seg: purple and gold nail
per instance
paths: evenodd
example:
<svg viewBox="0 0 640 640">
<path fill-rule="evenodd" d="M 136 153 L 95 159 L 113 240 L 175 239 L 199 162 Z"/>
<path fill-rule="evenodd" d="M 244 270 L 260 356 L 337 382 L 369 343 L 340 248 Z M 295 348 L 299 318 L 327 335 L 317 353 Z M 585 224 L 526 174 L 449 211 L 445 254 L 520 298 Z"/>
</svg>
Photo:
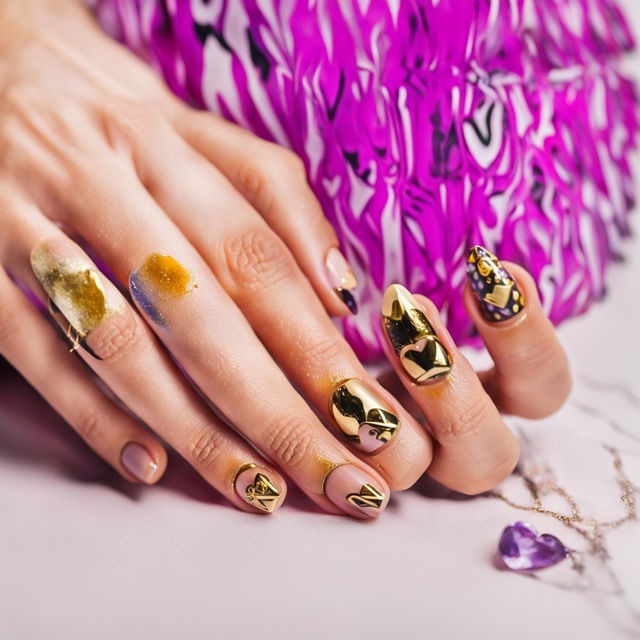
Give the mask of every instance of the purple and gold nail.
<svg viewBox="0 0 640 640">
<path fill-rule="evenodd" d="M 501 263 L 496 256 L 483 247 L 476 245 L 471 248 L 467 263 L 467 274 L 472 289 L 478 301 L 480 309 L 483 315 L 489 322 L 496 323 L 508 320 L 519 314 L 525 308 L 526 302 L 515 281 Z"/>
<path fill-rule="evenodd" d="M 171 256 L 155 253 L 148 257 L 140 268 L 130 274 L 129 280 L 131 295 L 145 315 L 155 323 L 162 327 L 166 326 L 166 319 L 159 307 L 158 303 L 171 299 L 181 298 L 194 290 L 197 286 L 190 271 Z"/>
</svg>

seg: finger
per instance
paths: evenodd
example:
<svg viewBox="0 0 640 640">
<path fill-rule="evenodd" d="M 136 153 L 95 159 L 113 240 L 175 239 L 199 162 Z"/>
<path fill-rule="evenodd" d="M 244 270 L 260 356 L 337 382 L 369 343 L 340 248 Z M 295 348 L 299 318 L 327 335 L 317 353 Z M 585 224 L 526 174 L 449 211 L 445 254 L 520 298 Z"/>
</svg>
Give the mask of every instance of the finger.
<svg viewBox="0 0 640 640">
<path fill-rule="evenodd" d="M 140 183 L 137 173 L 120 158 L 103 158 L 114 181 L 97 180 L 95 171 L 85 173 L 74 191 L 60 194 L 73 225 L 103 258 L 121 280 L 130 279 L 132 293 L 138 307 L 187 373 L 229 422 L 287 473 L 312 499 L 329 511 L 339 510 L 361 518 L 375 517 L 386 507 L 390 491 L 383 479 L 331 436 L 257 339 L 253 330 L 214 277 L 210 269 Z M 136 162 L 143 139 L 154 137 L 158 148 L 162 149 L 163 125 L 156 121 L 148 132 L 142 127 L 127 129 L 127 134 L 135 138 Z"/>
<path fill-rule="evenodd" d="M 407 489 L 423 474 L 432 458 L 431 440 L 418 423 L 364 368 L 325 312 L 304 275 L 282 241 L 235 190 L 228 188 L 224 179 L 179 139 L 161 142 L 167 145 L 159 160 L 158 153 L 138 155 L 138 163 L 155 198 L 206 260 L 224 288 L 238 306 L 262 342 L 304 395 L 329 423 L 356 449 L 363 453 L 360 457 L 380 472 L 393 489 Z M 164 158 L 184 168 L 184 173 L 176 175 Z M 220 216 L 220 211 L 233 211 L 233 216 Z"/>
<path fill-rule="evenodd" d="M 566 355 L 558 340 L 553 326 L 543 311 L 535 283 L 529 274 L 516 264 L 502 263 L 486 249 L 477 245 L 470 250 L 467 269 L 469 280 L 464 297 L 466 308 L 495 363 L 495 368 L 480 375 L 485 387 L 501 412 L 532 418 L 542 418 L 556 411 L 565 402 L 571 387 L 571 378 Z"/>
<path fill-rule="evenodd" d="M 126 302 L 115 286 L 103 276 L 84 252 L 46 219 L 26 230 L 24 238 L 24 259 L 30 259 L 33 272 L 43 289 L 37 289 L 43 297 L 49 295 L 56 320 L 65 321 L 73 346 L 83 359 L 122 401 L 130 409 L 170 444 L 214 487 L 240 508 L 247 511 L 270 513 L 281 504 L 286 492 L 286 485 L 282 477 L 246 443 L 226 427 L 206 406 L 157 342 L 146 325 Z"/>
<path fill-rule="evenodd" d="M 0 298 L 4 302 L 0 306 L 0 352 L 68 423 L 94 451 L 129 481 L 152 484 L 158 481 L 165 471 L 167 460 L 166 452 L 160 443 L 132 418 L 109 399 L 91 379 L 84 367 L 69 354 L 69 350 L 53 328 L 41 315 L 12 281 L 4 270 L 0 269 Z"/>
<path fill-rule="evenodd" d="M 434 479 L 455 490 L 469 494 L 476 494 L 491 489 L 511 473 L 517 462 L 519 451 L 517 440 L 506 426 L 470 364 L 459 351 L 446 329 L 434 304 L 426 298 L 412 295 L 401 285 L 392 285 L 385 293 L 382 310 L 386 352 L 397 373 L 425 416 L 436 443 L 433 460 L 428 472 Z"/>
<path fill-rule="evenodd" d="M 176 128 L 190 145 L 215 165 L 264 218 L 270 227 L 283 239 L 329 312 L 334 315 L 356 314 L 358 309 L 354 290 L 358 283 L 351 267 L 339 249 L 336 235 L 323 210 L 308 184 L 304 164 L 298 156 L 281 146 L 265 141 L 240 127 L 212 114 L 182 108 L 174 119 Z"/>
</svg>

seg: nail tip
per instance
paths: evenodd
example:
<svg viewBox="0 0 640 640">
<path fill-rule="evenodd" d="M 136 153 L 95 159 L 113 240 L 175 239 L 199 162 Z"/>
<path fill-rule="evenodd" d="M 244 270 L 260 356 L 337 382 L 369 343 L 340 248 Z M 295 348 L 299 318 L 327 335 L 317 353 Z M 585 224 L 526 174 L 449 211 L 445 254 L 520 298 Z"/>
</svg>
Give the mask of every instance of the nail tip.
<svg viewBox="0 0 640 640">
<path fill-rule="evenodd" d="M 357 300 L 351 291 L 347 289 L 337 288 L 335 290 L 338 295 L 341 299 L 343 303 L 347 306 L 352 315 L 357 315 L 359 309 L 358 308 Z"/>
</svg>

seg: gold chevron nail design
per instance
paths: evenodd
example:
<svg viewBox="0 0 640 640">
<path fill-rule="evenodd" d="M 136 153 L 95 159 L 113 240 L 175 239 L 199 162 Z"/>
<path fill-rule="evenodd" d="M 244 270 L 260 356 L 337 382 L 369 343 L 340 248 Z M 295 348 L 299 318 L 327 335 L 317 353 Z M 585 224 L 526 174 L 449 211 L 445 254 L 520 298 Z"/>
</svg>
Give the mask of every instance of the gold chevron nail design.
<svg viewBox="0 0 640 640">
<path fill-rule="evenodd" d="M 369 453 L 377 452 L 391 441 L 398 427 L 399 422 L 398 418 L 382 400 L 362 382 L 356 379 L 349 379 L 340 383 L 331 395 L 331 412 L 335 421 L 345 438 L 350 441 L 358 448 Z"/>
<path fill-rule="evenodd" d="M 380 508 L 385 498 L 385 494 L 370 484 L 364 484 L 359 493 L 352 493 L 347 495 L 347 501 L 354 506 L 360 508 L 368 507 L 378 509 Z"/>
<path fill-rule="evenodd" d="M 452 364 L 450 354 L 437 336 L 431 324 L 411 293 L 401 285 L 391 285 L 385 293 L 382 307 L 383 325 L 389 339 L 404 369 L 415 383 L 424 384 L 432 380 L 445 376 L 450 372 Z"/>
<path fill-rule="evenodd" d="M 246 487 L 244 496 L 246 501 L 267 512 L 272 513 L 277 505 L 277 501 L 281 494 L 275 486 L 271 482 L 267 476 L 261 473 L 257 473 L 255 477 L 254 482 Z"/>
</svg>

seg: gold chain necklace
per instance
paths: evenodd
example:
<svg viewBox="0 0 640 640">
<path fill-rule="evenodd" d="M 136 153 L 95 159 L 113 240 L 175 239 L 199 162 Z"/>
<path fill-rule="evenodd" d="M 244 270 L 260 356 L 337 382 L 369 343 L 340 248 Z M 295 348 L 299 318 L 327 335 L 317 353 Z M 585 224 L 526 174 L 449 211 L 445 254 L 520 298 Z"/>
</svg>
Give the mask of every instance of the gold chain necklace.
<svg viewBox="0 0 640 640">
<path fill-rule="evenodd" d="M 603 445 L 604 449 L 611 455 L 614 467 L 617 473 L 617 482 L 621 492 L 620 499 L 625 508 L 625 514 L 618 519 L 607 521 L 600 521 L 582 516 L 580 508 L 575 498 L 559 485 L 548 468 L 527 470 L 517 469 L 515 473 L 521 478 L 532 499 L 533 504 L 527 505 L 518 504 L 499 491 L 492 491 L 487 495 L 501 500 L 512 507 L 521 510 L 539 513 L 554 518 L 575 531 L 589 543 L 591 551 L 607 560 L 609 556 L 604 539 L 604 531 L 618 527 L 632 520 L 637 520 L 637 504 L 636 495 L 640 491 L 631 481 L 625 472 L 619 451 L 610 445 Z M 561 496 L 569 505 L 571 516 L 546 508 L 543 504 L 543 497 L 553 494 Z M 578 559 L 576 550 L 570 550 L 570 556 L 575 570 L 582 571 L 584 565 Z"/>
</svg>

